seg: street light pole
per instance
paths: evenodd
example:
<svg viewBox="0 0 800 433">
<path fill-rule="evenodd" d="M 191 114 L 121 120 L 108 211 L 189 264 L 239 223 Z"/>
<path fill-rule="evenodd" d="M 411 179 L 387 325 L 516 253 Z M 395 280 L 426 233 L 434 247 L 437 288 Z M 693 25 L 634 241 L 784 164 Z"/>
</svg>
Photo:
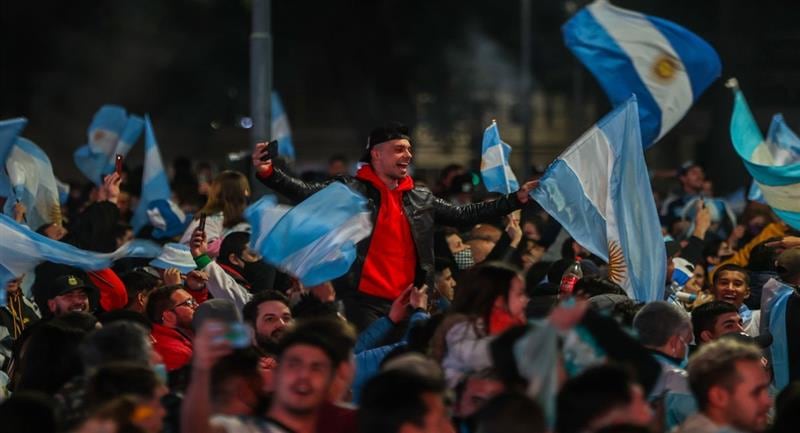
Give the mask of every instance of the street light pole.
<svg viewBox="0 0 800 433">
<path fill-rule="evenodd" d="M 251 132 L 251 149 L 259 142 L 269 141 L 271 137 L 271 99 L 273 84 L 273 56 L 271 30 L 271 0 L 252 0 L 252 25 L 250 37 L 250 108 L 253 125 Z M 251 185 L 254 199 L 263 194 L 267 190 L 255 179 L 254 172 L 251 176 Z"/>
<path fill-rule="evenodd" d="M 529 179 L 532 175 L 532 137 L 531 128 L 532 118 L 531 95 L 532 86 L 531 81 L 532 41 L 531 40 L 531 24 L 532 0 L 521 0 L 521 49 L 520 86 L 521 108 L 520 112 L 522 119 L 523 134 L 522 143 L 524 164 L 523 167 L 523 179 Z"/>
</svg>

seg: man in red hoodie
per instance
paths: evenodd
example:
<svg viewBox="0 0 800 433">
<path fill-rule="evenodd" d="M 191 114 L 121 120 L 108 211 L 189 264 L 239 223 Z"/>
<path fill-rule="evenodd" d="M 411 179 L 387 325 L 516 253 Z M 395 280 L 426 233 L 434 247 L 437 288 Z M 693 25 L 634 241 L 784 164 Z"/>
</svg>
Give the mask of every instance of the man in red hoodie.
<svg viewBox="0 0 800 433">
<path fill-rule="evenodd" d="M 412 146 L 408 128 L 394 121 L 373 130 L 369 135 L 361 167 L 355 177 L 341 176 L 331 180 L 342 182 L 366 197 L 372 214 L 373 230 L 372 235 L 358 244 L 358 255 L 348 274 L 337 281 L 337 290 L 345 304 L 347 316 L 360 330 L 388 312 L 392 303 L 409 285 L 434 287 L 434 266 L 433 237 L 434 223 L 456 226 L 468 226 L 498 218 L 522 207 L 529 199 L 529 193 L 536 185 L 535 181 L 526 182 L 518 192 L 506 195 L 495 201 L 459 206 L 455 206 L 436 197 L 425 187 L 415 185 L 408 172 L 412 157 Z M 266 143 L 258 143 L 252 157 L 257 176 L 264 184 L 294 201 L 299 202 L 325 187 L 327 183 L 306 183 L 290 176 L 272 164 Z"/>
<path fill-rule="evenodd" d="M 149 296 L 146 308 L 146 314 L 152 325 L 151 335 L 154 349 L 162 357 L 168 371 L 174 371 L 187 365 L 191 359 L 193 350 L 192 343 L 193 334 L 191 330 L 192 320 L 198 304 L 190 294 L 179 286 L 174 285 L 156 288 Z"/>
</svg>

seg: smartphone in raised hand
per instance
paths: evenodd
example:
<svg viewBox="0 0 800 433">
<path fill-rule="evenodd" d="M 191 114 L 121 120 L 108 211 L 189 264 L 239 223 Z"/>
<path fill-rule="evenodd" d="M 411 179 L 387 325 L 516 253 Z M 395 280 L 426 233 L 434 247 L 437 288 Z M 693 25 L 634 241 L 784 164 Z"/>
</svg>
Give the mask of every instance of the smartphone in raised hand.
<svg viewBox="0 0 800 433">
<path fill-rule="evenodd" d="M 122 173 L 123 167 L 123 157 L 121 154 L 117 154 L 115 158 L 115 172 L 119 175 L 123 174 Z"/>
<path fill-rule="evenodd" d="M 271 159 L 275 159 L 279 156 L 278 144 L 278 140 L 271 140 L 267 145 L 267 155 L 263 156 L 261 161 L 266 161 Z"/>
<path fill-rule="evenodd" d="M 200 215 L 198 227 L 198 230 L 204 233 L 205 231 L 206 219 L 207 215 L 205 213 L 201 213 Z"/>
</svg>

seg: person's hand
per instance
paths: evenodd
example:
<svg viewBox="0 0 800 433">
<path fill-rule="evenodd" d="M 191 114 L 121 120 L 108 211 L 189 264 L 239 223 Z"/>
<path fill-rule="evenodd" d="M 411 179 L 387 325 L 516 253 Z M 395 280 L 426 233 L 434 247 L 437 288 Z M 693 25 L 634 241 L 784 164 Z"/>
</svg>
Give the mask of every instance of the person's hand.
<svg viewBox="0 0 800 433">
<path fill-rule="evenodd" d="M 193 232 L 190 244 L 190 251 L 193 257 L 195 258 L 206 254 L 208 249 L 207 240 L 207 236 L 205 232 L 198 229 L 197 227 Z"/>
<path fill-rule="evenodd" d="M 14 204 L 13 209 L 13 217 L 16 222 L 21 224 L 25 220 L 26 208 L 23 203 L 18 201 Z"/>
<path fill-rule="evenodd" d="M 427 285 L 423 285 L 421 288 L 412 287 L 409 298 L 409 303 L 415 310 L 418 309 L 427 310 L 428 304 L 428 289 Z"/>
<path fill-rule="evenodd" d="M 201 289 L 205 288 L 209 279 L 208 273 L 203 271 L 198 270 L 194 270 L 187 274 L 186 281 L 186 286 L 190 289 L 196 291 L 203 290 Z"/>
<path fill-rule="evenodd" d="M 696 203 L 695 229 L 694 230 L 693 235 L 701 239 L 704 239 L 706 233 L 711 225 L 711 212 L 709 208 L 705 206 L 704 200 L 698 200 Z"/>
<path fill-rule="evenodd" d="M 534 189 L 539 185 L 539 179 L 531 180 L 524 183 L 516 193 L 518 199 L 522 204 L 526 204 L 530 199 L 530 192 Z"/>
<path fill-rule="evenodd" d="M 336 301 L 336 293 L 332 283 L 329 281 L 324 283 L 320 284 L 307 288 L 307 291 L 316 297 L 324 303 L 328 303 Z"/>
<path fill-rule="evenodd" d="M 201 326 L 192 343 L 193 358 L 192 365 L 195 370 L 206 371 L 210 371 L 219 360 L 233 351 L 230 342 L 224 337 L 227 330 L 227 324 L 216 320 L 210 319 Z"/>
<path fill-rule="evenodd" d="M 255 148 L 252 154 L 252 162 L 256 173 L 262 177 L 269 177 L 272 172 L 272 161 L 267 148 L 269 143 L 263 142 L 256 144 Z"/>
<path fill-rule="evenodd" d="M 103 186 L 101 189 L 101 197 L 110 202 L 116 204 L 120 193 L 120 189 L 121 179 L 120 175 L 114 172 L 104 177 L 103 182 Z"/>
<path fill-rule="evenodd" d="M 572 305 L 566 306 L 563 302 L 560 304 L 549 314 L 548 319 L 554 327 L 561 331 L 565 331 L 570 329 L 577 325 L 582 319 L 588 309 L 589 305 L 588 301 L 584 300 L 578 300 Z"/>
<path fill-rule="evenodd" d="M 767 243 L 766 246 L 771 248 L 774 247 L 786 249 L 792 249 L 790 248 L 800 247 L 800 237 L 791 236 L 787 236 L 783 238 L 783 239 Z"/>
<path fill-rule="evenodd" d="M 519 244 L 523 236 L 523 231 L 519 224 L 519 220 L 516 212 L 508 215 L 508 223 L 505 228 L 505 230 L 511 240 L 510 244 L 512 248 L 516 248 Z"/>
<path fill-rule="evenodd" d="M 165 270 L 163 276 L 163 281 L 165 286 L 180 285 L 182 281 L 180 271 L 176 268 L 170 268 Z"/>
<path fill-rule="evenodd" d="M 391 321 L 396 324 L 401 322 L 407 318 L 408 314 L 407 307 L 409 304 L 411 293 L 414 288 L 413 284 L 407 287 L 392 303 L 388 316 Z"/>
<path fill-rule="evenodd" d="M 290 279 L 290 285 L 288 289 L 286 294 L 290 301 L 290 305 L 294 305 L 300 301 L 302 296 L 305 292 L 304 286 L 298 278 L 292 277 Z"/>
</svg>

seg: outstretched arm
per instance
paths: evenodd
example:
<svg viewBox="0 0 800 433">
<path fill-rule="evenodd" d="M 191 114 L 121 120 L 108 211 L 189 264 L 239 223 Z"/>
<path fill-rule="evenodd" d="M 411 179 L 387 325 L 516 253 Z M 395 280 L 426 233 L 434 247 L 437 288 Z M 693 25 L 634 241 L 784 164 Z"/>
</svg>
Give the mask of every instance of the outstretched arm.
<svg viewBox="0 0 800 433">
<path fill-rule="evenodd" d="M 436 222 L 444 225 L 457 226 L 473 225 L 506 215 L 515 210 L 522 208 L 530 199 L 530 193 L 538 184 L 539 180 L 532 180 L 523 184 L 517 192 L 506 195 L 495 201 L 487 202 L 475 203 L 463 206 L 455 206 L 445 201 L 438 198 L 434 200 L 435 217 Z"/>
<path fill-rule="evenodd" d="M 305 182 L 289 175 L 273 165 L 272 161 L 267 149 L 267 143 L 258 143 L 252 155 L 252 161 L 257 178 L 266 186 L 284 195 L 291 200 L 295 202 L 301 201 L 327 186 L 328 182 L 324 183 L 312 182 Z"/>
</svg>

